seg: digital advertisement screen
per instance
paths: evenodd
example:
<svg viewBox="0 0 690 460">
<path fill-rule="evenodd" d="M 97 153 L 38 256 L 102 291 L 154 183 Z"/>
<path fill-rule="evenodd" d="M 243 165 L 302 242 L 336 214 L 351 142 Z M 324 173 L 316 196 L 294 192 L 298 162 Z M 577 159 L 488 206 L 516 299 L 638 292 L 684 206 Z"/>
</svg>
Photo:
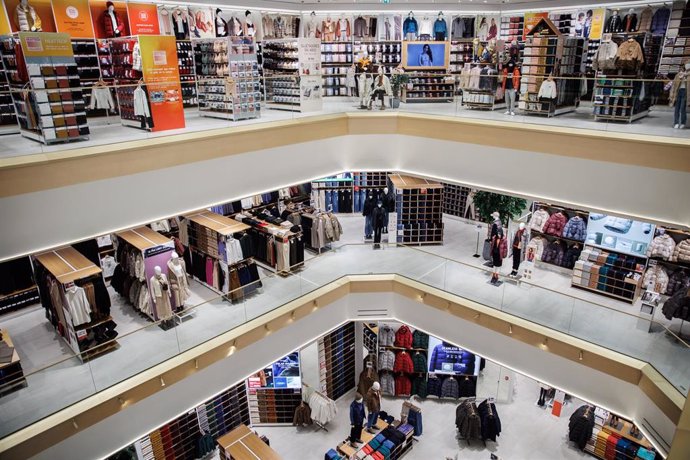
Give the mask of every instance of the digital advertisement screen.
<svg viewBox="0 0 690 460">
<path fill-rule="evenodd" d="M 449 48 L 447 42 L 430 42 L 409 42 L 404 44 L 403 57 L 404 67 L 410 69 L 416 68 L 421 70 L 426 69 L 441 69 L 447 67 L 449 58 Z"/>
<path fill-rule="evenodd" d="M 250 389 L 265 388 L 278 388 L 301 389 L 301 383 L 299 361 L 299 352 L 294 352 L 277 361 L 270 366 L 248 378 L 248 385 Z"/>
<path fill-rule="evenodd" d="M 480 368 L 480 357 L 452 344 L 443 341 L 430 335 L 428 353 L 427 357 L 428 361 L 428 369 L 430 373 L 456 375 L 478 375 Z"/>
<path fill-rule="evenodd" d="M 588 219 L 586 244 L 592 245 L 598 247 L 636 256 L 646 257 L 647 249 L 654 236 L 654 225 L 649 223 L 644 223 L 623 218 L 601 214 L 591 213 Z"/>
</svg>

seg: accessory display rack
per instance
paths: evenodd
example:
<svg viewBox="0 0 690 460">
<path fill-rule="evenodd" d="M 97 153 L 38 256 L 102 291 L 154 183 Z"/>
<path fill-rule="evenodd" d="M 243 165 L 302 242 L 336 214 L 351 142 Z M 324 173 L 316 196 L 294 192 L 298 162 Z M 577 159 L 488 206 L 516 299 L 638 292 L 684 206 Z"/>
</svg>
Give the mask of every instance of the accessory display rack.
<svg viewBox="0 0 690 460">
<path fill-rule="evenodd" d="M 120 109 L 121 125 L 140 129 L 151 130 L 150 122 L 142 125 L 140 116 L 134 114 L 134 85 L 141 80 L 143 75 L 141 69 L 133 68 L 135 51 L 141 55 L 139 47 L 138 36 L 112 38 L 108 42 L 110 46 L 110 51 L 112 59 L 114 84 L 123 85 L 116 89 L 117 103 Z"/>
<path fill-rule="evenodd" d="M 397 174 L 389 174 L 396 200 L 397 224 L 397 242 L 412 244 L 442 244 L 444 225 L 442 221 L 443 211 L 443 185 L 440 183 L 414 177 Z"/>
<path fill-rule="evenodd" d="M 445 70 L 440 70 L 436 72 L 430 71 L 409 73 L 409 82 L 407 87 L 403 87 L 401 100 L 405 102 L 451 102 L 454 100 L 455 88 L 455 77 L 447 74 Z M 411 84 L 411 89 L 408 88 Z"/>
<path fill-rule="evenodd" d="M 321 42 L 321 64 L 323 71 L 322 79 L 323 93 L 324 96 L 347 96 L 348 88 L 346 82 L 347 68 L 353 63 L 353 45 L 351 41 L 345 42 Z"/>
<path fill-rule="evenodd" d="M 683 67 L 686 60 L 690 58 L 690 31 L 682 20 L 687 1 L 674 1 L 671 12 L 668 28 L 666 32 L 662 55 L 660 60 L 659 73 L 666 75 L 670 73 L 678 73 Z"/>
<path fill-rule="evenodd" d="M 297 39 L 277 39 L 273 40 L 264 40 L 262 44 L 262 54 L 265 83 L 266 108 L 293 111 L 300 111 L 300 87 L 298 75 L 299 69 L 298 65 L 299 57 Z"/>
<path fill-rule="evenodd" d="M 176 40 L 178 63 L 182 94 L 183 106 L 186 108 L 198 106 L 196 82 L 196 69 L 194 59 L 194 52 L 191 41 L 187 40 Z"/>
</svg>

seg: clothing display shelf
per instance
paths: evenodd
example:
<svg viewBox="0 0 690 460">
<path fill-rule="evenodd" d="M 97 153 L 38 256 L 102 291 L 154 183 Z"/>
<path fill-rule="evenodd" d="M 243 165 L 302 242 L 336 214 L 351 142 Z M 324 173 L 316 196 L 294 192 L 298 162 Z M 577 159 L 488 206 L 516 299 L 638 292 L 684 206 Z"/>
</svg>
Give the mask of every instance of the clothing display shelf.
<svg viewBox="0 0 690 460">
<path fill-rule="evenodd" d="M 353 49 L 355 63 L 366 53 L 371 60 L 374 70 L 381 66 L 384 70 L 384 74 L 390 77 L 394 69 L 400 65 L 402 61 L 402 45 L 400 41 L 383 40 L 367 41 L 363 40 L 361 41 L 355 40 Z"/>
<path fill-rule="evenodd" d="M 14 311 L 33 304 L 39 302 L 38 288 L 34 279 L 33 270 L 29 255 L 0 263 L 0 315 Z"/>
<path fill-rule="evenodd" d="M 414 443 L 414 430 L 408 425 L 403 424 L 398 420 L 394 420 L 391 425 L 378 418 L 376 425 L 376 429 L 379 433 L 384 430 L 389 429 L 395 429 L 399 431 L 404 427 L 408 429 L 403 433 L 404 437 L 400 443 L 392 448 L 389 456 L 384 458 L 397 459 L 403 458 L 413 447 Z M 372 456 L 372 458 L 379 458 L 384 456 L 379 452 L 375 452 L 379 449 L 374 449 L 370 444 L 376 435 L 373 435 L 363 430 L 361 434 L 361 438 L 364 444 L 354 449 L 348 442 L 343 442 L 337 447 L 337 451 L 347 458 L 366 458 L 363 452 L 368 445 L 377 457 Z"/>
<path fill-rule="evenodd" d="M 22 46 L 20 38 L 11 36 L 3 36 L 0 40 L 4 64 L 7 70 L 12 98 L 22 136 L 46 144 L 77 141 L 88 139 L 90 130 L 87 123 L 84 98 L 77 66 L 73 56 L 27 58 Z M 45 33 L 45 39 L 50 37 L 50 33 Z M 22 51 L 18 56 L 17 51 Z"/>
<path fill-rule="evenodd" d="M 507 42 L 511 42 L 514 40 L 523 41 L 524 20 L 524 16 L 501 16 L 501 25 L 499 33 L 499 37 Z"/>
<path fill-rule="evenodd" d="M 264 69 L 266 106 L 270 108 L 293 111 L 300 111 L 300 88 L 298 75 L 299 55 L 298 39 L 282 39 L 280 40 L 264 40 L 262 44 L 262 65 Z"/>
<path fill-rule="evenodd" d="M 454 184 L 443 183 L 444 189 L 443 212 L 446 214 L 466 219 L 471 219 L 475 216 L 469 212 L 468 205 L 468 200 L 472 191 L 470 188 Z"/>
<path fill-rule="evenodd" d="M 54 325 L 56 330 L 83 363 L 118 348 L 119 344 L 114 340 L 108 340 L 89 348 L 85 344 L 89 335 L 98 327 L 108 323 L 115 324 L 109 312 L 100 312 L 97 305 L 92 305 L 89 299 L 90 321 L 86 322 L 79 322 L 77 317 L 72 314 L 76 311 L 69 308 L 66 292 L 68 286 L 78 286 L 95 278 L 101 277 L 100 283 L 104 283 L 102 279 L 102 270 L 71 246 L 46 252 L 33 256 L 34 267 L 38 278 L 42 278 L 47 281 L 39 284 L 39 290 L 43 290 L 41 297 L 44 308 L 55 313 L 55 320 Z M 50 306 L 45 304 L 51 302 Z"/>
<path fill-rule="evenodd" d="M 304 260 L 304 245 L 302 241 L 302 230 L 294 231 L 288 228 L 268 222 L 259 216 L 251 216 L 252 224 L 248 232 L 253 239 L 255 247 L 264 246 L 266 251 L 256 251 L 255 260 L 266 268 L 275 272 L 282 276 L 286 276 L 303 266 Z"/>
<path fill-rule="evenodd" d="M 368 353 L 376 355 L 378 348 L 378 341 L 377 337 L 378 331 L 378 323 L 361 323 L 363 331 L 363 342 L 364 346 Z"/>
<path fill-rule="evenodd" d="M 11 64 L 15 58 L 14 49 L 5 49 L 0 45 L 0 134 L 14 132 L 18 132 L 17 119 L 10 89 L 10 84 L 8 68 L 6 62 Z"/>
<path fill-rule="evenodd" d="M 261 84 L 255 43 L 250 39 L 237 37 L 226 37 L 222 38 L 194 40 L 193 44 L 198 76 L 198 98 L 200 115 L 209 117 L 229 119 L 235 121 L 260 117 L 261 99 Z"/>
<path fill-rule="evenodd" d="M 442 221 L 443 209 L 443 185 L 437 182 L 398 174 L 389 175 L 396 199 L 397 225 L 397 241 L 401 243 L 414 244 L 443 244 L 443 230 L 444 226 Z"/>
<path fill-rule="evenodd" d="M 292 425 L 294 417 L 295 409 L 302 403 L 302 394 L 301 389 L 279 388 L 251 388 L 247 388 L 250 419 L 252 426 L 263 425 Z"/>
<path fill-rule="evenodd" d="M 353 64 L 353 45 L 351 41 L 329 41 L 331 42 L 321 41 L 321 59 L 323 87 L 323 96 L 348 96 L 347 75 L 348 68 Z"/>
<path fill-rule="evenodd" d="M 461 39 L 457 40 L 452 40 L 451 46 L 449 72 L 452 74 L 459 74 L 461 73 L 465 63 L 470 63 L 474 61 L 474 52 L 473 39 Z"/>
<path fill-rule="evenodd" d="M 177 40 L 176 43 L 178 62 L 182 94 L 183 104 L 185 108 L 197 106 L 198 104 L 196 82 L 196 70 L 194 58 L 194 52 L 192 42 L 188 40 Z"/>
<path fill-rule="evenodd" d="M 656 270 L 656 265 L 660 265 L 667 276 L 668 280 L 660 280 L 662 285 L 666 284 L 667 290 L 659 294 L 670 296 L 690 285 L 690 257 L 686 256 L 681 256 L 684 247 L 690 247 L 690 232 L 674 228 L 664 227 L 666 235 L 670 236 L 675 244 L 672 251 L 668 247 L 666 255 L 670 254 L 670 257 L 662 256 L 664 249 L 657 246 L 656 250 L 652 252 L 648 251 L 649 260 L 647 270 Z M 658 229 L 655 235 L 659 236 Z M 649 288 L 643 285 L 643 288 Z"/>
<path fill-rule="evenodd" d="M 72 39 L 72 47 L 75 60 L 78 67 L 78 73 L 82 86 L 90 86 L 101 78 L 101 75 L 97 45 L 95 39 Z"/>
<path fill-rule="evenodd" d="M 343 177 L 333 177 L 316 180 L 311 183 L 312 195 L 319 196 L 322 191 L 325 191 L 324 206 L 319 206 L 320 199 L 312 198 L 312 206 L 323 211 L 339 213 L 350 213 L 354 212 L 353 207 L 354 179 L 347 174 Z"/>
<path fill-rule="evenodd" d="M 109 39 L 109 43 L 113 66 L 113 76 L 115 84 L 120 85 L 116 90 L 117 102 L 120 109 L 121 125 L 150 131 L 153 127 L 146 87 L 142 85 L 143 77 L 141 62 L 141 54 L 138 36 L 131 36 Z"/>
<path fill-rule="evenodd" d="M 171 239 L 166 237 L 146 226 L 136 228 L 116 233 L 115 235 L 118 241 L 118 255 L 125 254 L 125 250 L 119 247 L 121 245 L 129 246 L 136 253 L 140 254 L 143 260 L 143 271 L 142 276 L 144 277 L 142 289 L 149 289 L 150 279 L 154 274 L 154 267 L 159 266 L 163 274 L 167 276 L 168 272 L 167 263 L 170 259 L 174 250 L 174 243 Z M 157 321 L 167 314 L 157 310 L 153 295 L 149 295 L 147 304 L 142 309 L 140 304 L 134 305 L 135 309 L 140 311 L 153 321 Z M 122 259 L 117 262 L 123 263 Z"/>
<path fill-rule="evenodd" d="M 589 213 L 585 211 L 553 205 L 548 203 L 535 201 L 532 205 L 532 215 L 540 209 L 545 210 L 551 216 L 559 212 L 563 214 L 565 218 L 566 226 L 570 219 L 578 215 L 582 220 L 580 226 L 582 230 L 577 232 L 571 230 L 572 235 L 564 235 L 565 227 L 558 231 L 558 235 L 554 235 L 554 231 L 542 232 L 545 222 L 538 229 L 529 224 L 526 229 L 529 233 L 529 242 L 533 238 L 537 237 L 545 239 L 549 245 L 557 241 L 561 244 L 563 250 L 559 256 L 552 258 L 543 256 L 537 260 L 541 263 L 564 270 L 564 274 L 572 277 L 572 265 L 579 256 L 578 250 L 582 250 L 586 236 L 585 230 L 589 219 Z M 573 238 L 568 236 L 578 236 L 581 235 L 582 239 Z M 570 254 L 575 260 L 567 261 Z M 545 245 L 545 250 L 548 250 L 548 245 Z"/>
<path fill-rule="evenodd" d="M 222 287 L 211 284 L 208 279 L 195 276 L 202 284 L 220 294 L 229 294 L 231 283 L 230 278 L 231 272 L 230 268 L 244 262 L 250 261 L 252 257 L 232 256 L 231 245 L 240 243 L 232 240 L 237 240 L 251 227 L 238 221 L 210 211 L 202 211 L 185 215 L 185 221 L 180 225 L 186 225 L 189 238 L 189 247 L 213 259 L 214 263 L 222 262 L 229 270 L 223 270 L 225 277 Z"/>
<path fill-rule="evenodd" d="M 675 74 L 682 70 L 685 62 L 690 56 L 690 27 L 690 22 L 682 20 L 689 7 L 686 1 L 674 1 L 671 12 L 671 16 L 666 33 L 658 70 L 661 75 Z"/>
<path fill-rule="evenodd" d="M 282 457 L 274 450 L 261 438 L 253 432 L 245 425 L 241 425 L 230 432 L 222 436 L 217 439 L 221 460 L 239 460 L 250 459 L 273 460 L 280 460 Z"/>
<path fill-rule="evenodd" d="M 317 343 L 319 362 L 319 369 L 326 371 L 320 374 L 320 391 L 329 398 L 337 400 L 347 393 L 356 386 L 355 375 L 355 322 L 350 322 L 320 338 Z"/>
<path fill-rule="evenodd" d="M 462 106 L 470 109 L 487 110 L 491 111 L 505 108 L 506 105 L 503 88 L 499 83 L 499 74 L 497 70 L 496 62 L 478 62 L 476 55 L 471 62 L 465 63 L 460 71 L 458 79 L 458 89 L 462 94 Z M 502 41 L 496 46 L 502 46 Z"/>
<path fill-rule="evenodd" d="M 404 102 L 453 102 L 455 91 L 455 77 L 451 75 L 447 74 L 445 70 L 439 70 L 441 71 L 409 72 L 409 83 L 402 89 L 402 96 L 401 100 Z"/>
<path fill-rule="evenodd" d="M 7 330 L 0 330 L 0 350 L 9 352 L 11 350 L 11 355 L 5 360 L 0 361 L 0 397 L 4 396 L 14 391 L 27 386 L 27 382 L 24 376 L 20 358 L 18 353 Z"/>
<path fill-rule="evenodd" d="M 557 13 L 553 13 L 549 14 L 549 18 L 563 35 L 575 35 L 576 31 L 576 23 L 577 17 L 576 12 L 561 12 Z"/>
<path fill-rule="evenodd" d="M 636 81 L 629 77 L 609 76 L 599 73 L 596 77 L 593 92 L 593 107 L 594 119 L 597 121 L 616 121 L 630 123 L 649 115 L 649 107 L 644 101 L 640 101 L 639 99 L 644 83 Z"/>
<path fill-rule="evenodd" d="M 419 348 L 402 346 L 397 340 L 397 335 L 401 327 L 406 327 L 410 333 L 410 338 L 414 329 L 401 323 L 379 323 L 378 332 L 396 333 L 394 342 L 390 343 L 390 338 L 378 337 L 377 358 L 377 366 L 379 374 L 379 382 L 382 382 L 382 394 L 389 396 L 408 397 L 415 393 L 416 381 L 426 381 L 428 376 L 427 369 L 428 348 Z M 421 353 L 424 357 L 423 368 L 414 364 L 414 356 Z M 402 355 L 406 354 L 412 364 L 412 368 L 407 368 L 398 362 L 407 361 Z M 404 381 L 404 388 L 399 384 Z M 394 357 L 393 362 L 389 359 Z M 382 358 L 383 353 L 387 355 Z"/>
<path fill-rule="evenodd" d="M 97 39 L 96 42 L 100 71 L 101 69 L 101 77 L 106 81 L 111 82 L 114 76 L 113 71 L 113 57 L 111 53 L 110 39 Z"/>
<path fill-rule="evenodd" d="M 642 289 L 643 276 L 647 262 L 646 258 L 622 254 L 615 251 L 601 249 L 585 244 L 579 259 L 575 265 L 571 282 L 571 287 L 592 291 L 602 295 L 630 303 L 634 303 L 639 296 Z"/>
</svg>

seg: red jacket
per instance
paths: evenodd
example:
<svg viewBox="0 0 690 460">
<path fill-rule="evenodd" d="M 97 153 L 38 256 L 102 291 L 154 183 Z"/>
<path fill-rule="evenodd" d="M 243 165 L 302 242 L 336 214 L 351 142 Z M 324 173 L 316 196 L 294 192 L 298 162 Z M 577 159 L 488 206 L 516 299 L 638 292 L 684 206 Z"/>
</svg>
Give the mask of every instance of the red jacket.
<svg viewBox="0 0 690 460">
<path fill-rule="evenodd" d="M 414 373 L 414 365 L 410 355 L 406 352 L 402 351 L 396 355 L 395 363 L 394 364 L 393 371 L 395 372 Z"/>
<path fill-rule="evenodd" d="M 409 396 L 411 393 L 411 384 L 410 379 L 406 376 L 402 375 L 395 378 L 395 396 Z"/>
<path fill-rule="evenodd" d="M 515 67 L 512 74 L 513 85 L 513 89 L 518 91 L 520 86 L 520 81 L 521 75 L 519 69 Z M 506 88 L 506 84 L 508 76 L 508 69 L 504 67 L 503 72 L 503 76 L 502 87 L 504 91 Z"/>
<path fill-rule="evenodd" d="M 103 14 L 102 19 L 104 28 L 107 38 L 112 38 L 116 36 L 113 26 L 112 20 L 106 9 Z M 118 25 L 117 27 L 120 33 L 118 36 L 125 36 L 124 23 L 120 15 L 117 11 L 113 11 Z"/>
<path fill-rule="evenodd" d="M 552 214 L 546 222 L 543 229 L 543 233 L 555 236 L 561 236 L 564 228 L 567 222 L 565 215 L 559 212 L 555 212 L 557 213 Z"/>
<path fill-rule="evenodd" d="M 410 330 L 407 326 L 403 325 L 396 332 L 395 342 L 395 346 L 405 348 L 412 348 L 413 339 L 412 334 Z"/>
</svg>

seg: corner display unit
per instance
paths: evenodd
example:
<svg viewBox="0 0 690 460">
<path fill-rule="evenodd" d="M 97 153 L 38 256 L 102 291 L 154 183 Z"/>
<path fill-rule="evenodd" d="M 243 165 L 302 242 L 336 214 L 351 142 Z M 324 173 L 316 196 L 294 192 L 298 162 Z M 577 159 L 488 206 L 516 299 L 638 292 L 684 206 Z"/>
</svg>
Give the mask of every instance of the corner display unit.
<svg viewBox="0 0 690 460">
<path fill-rule="evenodd" d="M 444 225 L 442 221 L 443 211 L 443 185 L 439 183 L 414 177 L 396 174 L 391 174 L 389 177 L 393 187 L 396 199 L 397 225 L 397 242 L 417 245 L 428 244 L 443 244 L 443 231 Z"/>
<path fill-rule="evenodd" d="M 88 139 L 89 134 L 82 88 L 72 48 L 72 44 L 68 34 L 52 33 L 21 32 L 16 37 L 3 37 L 2 42 L 4 61 L 10 80 L 11 93 L 22 136 L 46 144 L 75 141 Z M 5 54 L 6 50 L 14 50 L 11 60 Z M 45 49 L 51 49 L 50 54 L 46 57 Z M 27 40 L 32 43 L 29 47 Z"/>
<path fill-rule="evenodd" d="M 452 102 L 454 98 L 455 88 L 455 77 L 447 74 L 442 70 L 437 73 L 431 71 L 421 72 L 413 72 L 409 73 L 409 82 L 402 92 L 402 101 L 407 103 L 412 102 Z"/>
<path fill-rule="evenodd" d="M 197 68 L 201 68 L 203 76 L 198 79 L 198 96 L 200 115 L 209 117 L 229 119 L 235 121 L 260 117 L 260 105 L 261 99 L 259 71 L 255 44 L 251 38 L 227 37 L 221 38 L 197 40 L 193 41 Z"/>
</svg>

